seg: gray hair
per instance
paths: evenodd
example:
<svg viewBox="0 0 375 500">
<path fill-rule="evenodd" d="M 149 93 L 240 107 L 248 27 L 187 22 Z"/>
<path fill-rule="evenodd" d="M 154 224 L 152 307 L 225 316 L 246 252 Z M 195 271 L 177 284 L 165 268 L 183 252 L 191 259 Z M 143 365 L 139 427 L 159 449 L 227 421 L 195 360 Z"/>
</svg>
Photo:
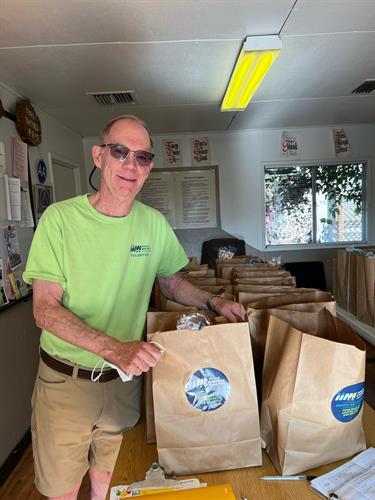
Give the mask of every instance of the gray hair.
<svg viewBox="0 0 375 500">
<path fill-rule="evenodd" d="M 101 132 L 99 136 L 99 143 L 101 144 L 105 143 L 105 140 L 109 133 L 113 125 L 119 121 L 124 120 L 132 121 L 137 123 L 145 129 L 148 134 L 150 142 L 151 147 L 153 147 L 153 141 L 149 130 L 147 126 L 143 120 L 134 115 L 128 114 L 123 114 L 125 115 L 120 115 L 112 119 L 106 124 L 104 128 Z"/>
</svg>

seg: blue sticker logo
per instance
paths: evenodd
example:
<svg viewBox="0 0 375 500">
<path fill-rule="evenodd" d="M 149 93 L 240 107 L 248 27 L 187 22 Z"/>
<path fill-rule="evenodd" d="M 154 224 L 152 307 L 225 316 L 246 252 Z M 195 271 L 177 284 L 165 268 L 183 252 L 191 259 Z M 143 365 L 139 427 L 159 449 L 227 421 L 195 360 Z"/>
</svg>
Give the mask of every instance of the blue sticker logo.
<svg viewBox="0 0 375 500">
<path fill-rule="evenodd" d="M 221 407 L 227 400 L 230 394 L 230 385 L 228 380 L 224 373 L 217 369 L 213 368 L 203 368 L 196 371 L 189 379 L 185 387 L 185 392 L 189 403 L 196 409 L 202 411 L 212 411 Z"/>
<path fill-rule="evenodd" d="M 36 172 L 38 180 L 41 184 L 44 184 L 45 180 L 46 182 L 47 174 L 47 168 L 45 163 L 42 159 L 38 161 L 36 168 Z"/>
<path fill-rule="evenodd" d="M 331 410 L 335 418 L 341 422 L 348 422 L 354 419 L 360 411 L 362 407 L 364 399 L 364 382 L 363 382 L 345 387 L 335 394 L 331 402 Z"/>
</svg>

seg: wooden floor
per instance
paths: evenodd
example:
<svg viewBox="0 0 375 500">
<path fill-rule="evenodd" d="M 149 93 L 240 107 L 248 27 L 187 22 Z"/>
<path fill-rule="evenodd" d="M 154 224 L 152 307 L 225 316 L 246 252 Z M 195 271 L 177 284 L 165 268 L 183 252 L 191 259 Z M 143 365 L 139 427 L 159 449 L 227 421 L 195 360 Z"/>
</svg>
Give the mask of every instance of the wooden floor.
<svg viewBox="0 0 375 500">
<path fill-rule="evenodd" d="M 33 482 L 34 478 L 32 455 L 31 447 L 29 447 L 23 456 L 11 475 L 0 490 L 0 500 L 42 500 L 46 498 L 36 490 Z M 375 347 L 368 344 L 367 349 L 366 378 L 366 401 L 375 409 Z M 85 477 L 83 481 L 79 495 L 77 500 L 90 500 L 90 487 L 88 477 Z"/>
</svg>

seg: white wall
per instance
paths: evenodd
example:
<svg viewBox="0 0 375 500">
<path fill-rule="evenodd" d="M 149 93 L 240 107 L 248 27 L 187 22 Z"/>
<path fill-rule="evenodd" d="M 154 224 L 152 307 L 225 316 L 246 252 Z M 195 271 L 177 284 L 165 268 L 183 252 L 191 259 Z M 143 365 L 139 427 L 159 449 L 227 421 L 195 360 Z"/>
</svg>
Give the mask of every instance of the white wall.
<svg viewBox="0 0 375 500">
<path fill-rule="evenodd" d="M 0 362 L 0 392 L 1 396 L 0 429 L 0 467 L 6 459 L 8 455 L 21 439 L 30 425 L 30 400 L 38 362 L 38 348 L 40 331 L 36 328 L 32 314 L 31 301 L 20 303 L 6 310 L 0 311 L 0 329 L 1 339 Z M 41 158 L 48 164 L 48 153 L 52 153 L 66 159 L 74 164 L 83 166 L 82 138 L 62 125 L 53 118 L 36 108 L 42 126 L 42 143 L 36 147 L 29 147 L 29 156 L 32 180 L 36 182 L 35 169 L 36 161 Z M 15 124 L 7 118 L 3 117 L 0 121 L 0 140 L 4 142 L 6 150 L 7 171 L 11 176 L 11 137 L 17 135 Z M 13 113 L 19 96 L 14 92 L 0 84 L 0 98 L 6 110 Z M 28 249 L 23 244 L 24 250 L 21 255 L 25 261 Z M 82 182 L 86 183 L 84 169 L 81 167 Z M 50 173 L 46 181 L 47 185 L 51 183 Z M 32 229 L 25 230 L 21 232 L 30 231 L 30 240 L 32 236 Z"/>
<path fill-rule="evenodd" d="M 212 165 L 219 165 L 221 217 L 223 231 L 245 240 L 247 244 L 261 252 L 265 250 L 263 244 L 263 167 L 266 163 L 287 161 L 280 155 L 280 143 L 282 130 L 253 130 L 217 133 L 202 132 L 198 135 L 208 136 L 211 150 Z M 369 224 L 369 238 L 371 243 L 375 241 L 375 216 L 373 202 L 375 177 L 372 173 L 375 154 L 375 124 L 368 125 L 337 125 L 344 128 L 352 150 L 352 155 L 344 161 L 368 160 L 369 183 L 368 187 L 370 211 Z M 338 160 L 333 154 L 332 127 L 311 127 L 310 128 L 288 129 L 290 133 L 298 132 L 300 151 L 296 161 L 317 162 L 333 162 Z M 169 137 L 181 140 L 184 166 L 191 166 L 190 139 L 199 134 L 182 134 L 184 135 L 153 136 L 156 159 L 155 167 L 162 167 L 162 139 Z M 92 167 L 90 149 L 96 138 L 85 138 L 84 143 L 86 172 L 88 177 Z M 94 176 L 96 183 L 98 178 Z"/>
</svg>

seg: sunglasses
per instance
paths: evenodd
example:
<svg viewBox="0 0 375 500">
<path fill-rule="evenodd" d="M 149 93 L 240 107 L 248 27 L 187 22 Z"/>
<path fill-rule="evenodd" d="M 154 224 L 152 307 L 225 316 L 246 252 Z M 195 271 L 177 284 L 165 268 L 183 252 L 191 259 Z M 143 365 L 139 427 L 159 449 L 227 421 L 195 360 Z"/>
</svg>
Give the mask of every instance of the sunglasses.
<svg viewBox="0 0 375 500">
<path fill-rule="evenodd" d="M 113 144 L 103 144 L 98 147 L 106 147 L 110 148 L 110 153 L 112 157 L 116 160 L 123 162 L 128 158 L 130 153 L 133 153 L 137 164 L 143 167 L 147 167 L 150 166 L 155 156 L 155 154 L 151 152 L 147 151 L 141 150 L 134 151 L 123 145 L 119 144 Z"/>
</svg>

